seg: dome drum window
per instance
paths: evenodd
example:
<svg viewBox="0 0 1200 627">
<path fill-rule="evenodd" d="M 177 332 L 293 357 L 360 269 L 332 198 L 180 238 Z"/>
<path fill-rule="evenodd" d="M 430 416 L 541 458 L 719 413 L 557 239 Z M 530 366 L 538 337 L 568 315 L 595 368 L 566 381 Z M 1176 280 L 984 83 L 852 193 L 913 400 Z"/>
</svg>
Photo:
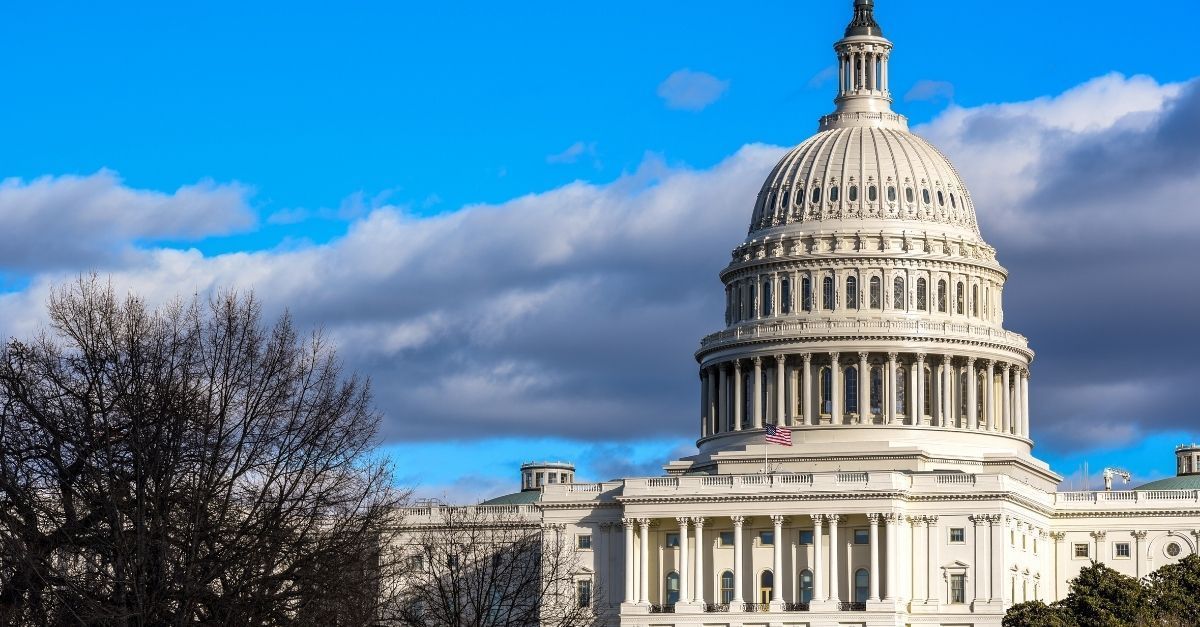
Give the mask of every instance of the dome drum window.
<svg viewBox="0 0 1200 627">
<path fill-rule="evenodd" d="M 848 189 L 848 200 L 851 202 L 856 202 L 858 199 L 858 187 L 855 185 L 851 185 Z"/>
<path fill-rule="evenodd" d="M 829 194 L 829 200 L 832 202 L 837 202 L 839 199 L 839 188 L 836 184 L 830 187 Z"/>
<path fill-rule="evenodd" d="M 811 194 L 811 202 L 815 203 L 819 203 L 821 199 L 821 187 L 813 187 Z"/>
<path fill-rule="evenodd" d="M 921 190 L 922 196 L 922 200 L 924 204 L 928 205 L 931 201 L 930 197 L 929 190 L 924 188 Z"/>
<path fill-rule="evenodd" d="M 868 187 L 868 191 L 867 195 L 868 201 L 873 202 L 877 200 L 878 193 L 877 192 L 877 187 L 873 185 Z"/>
</svg>

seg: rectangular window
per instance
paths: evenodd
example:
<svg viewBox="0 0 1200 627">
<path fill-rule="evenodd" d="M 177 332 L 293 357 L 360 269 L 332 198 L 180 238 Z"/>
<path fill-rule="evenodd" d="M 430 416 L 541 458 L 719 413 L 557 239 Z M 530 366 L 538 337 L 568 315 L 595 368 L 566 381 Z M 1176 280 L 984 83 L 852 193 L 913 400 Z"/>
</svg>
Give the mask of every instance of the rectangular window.
<svg viewBox="0 0 1200 627">
<path fill-rule="evenodd" d="M 730 531 L 722 531 L 719 535 L 720 546 L 733 546 L 734 542 L 734 532 Z"/>
<path fill-rule="evenodd" d="M 965 528 L 951 528 L 949 541 L 952 543 L 965 543 Z"/>
<path fill-rule="evenodd" d="M 759 540 L 761 545 L 766 546 L 770 546 L 774 545 L 774 531 L 759 531 Z"/>
<path fill-rule="evenodd" d="M 861 545 L 865 545 L 869 544 L 869 534 L 868 530 L 860 529 L 854 531 L 854 544 Z"/>
<path fill-rule="evenodd" d="M 1073 554 L 1075 558 L 1088 558 L 1090 554 L 1089 549 L 1090 544 L 1084 543 L 1075 543 L 1073 546 Z"/>
<path fill-rule="evenodd" d="M 679 533 L 666 533 L 666 547 L 680 547 L 680 538 Z"/>
<path fill-rule="evenodd" d="M 590 607 L 592 598 L 592 584 L 591 580 L 581 580 L 577 582 L 577 598 L 579 607 L 583 608 Z"/>
<path fill-rule="evenodd" d="M 952 574 L 950 577 L 950 602 L 954 604 L 961 604 L 965 603 L 965 575 L 961 574 Z"/>
<path fill-rule="evenodd" d="M 1119 542 L 1114 544 L 1114 556 L 1119 559 L 1127 559 L 1131 557 L 1131 550 L 1130 543 L 1126 542 Z"/>
<path fill-rule="evenodd" d="M 577 549 L 582 550 L 592 550 L 592 538 L 590 534 L 582 534 L 577 537 Z"/>
<path fill-rule="evenodd" d="M 813 536 L 814 532 L 811 530 L 802 530 L 799 534 L 799 541 L 801 545 L 813 545 Z"/>
</svg>

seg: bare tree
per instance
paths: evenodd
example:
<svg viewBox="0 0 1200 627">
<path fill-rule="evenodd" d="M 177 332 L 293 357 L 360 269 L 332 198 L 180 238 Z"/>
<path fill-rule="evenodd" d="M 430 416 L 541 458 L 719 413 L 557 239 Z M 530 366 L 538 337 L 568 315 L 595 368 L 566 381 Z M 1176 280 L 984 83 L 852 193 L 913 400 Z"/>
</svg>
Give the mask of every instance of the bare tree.
<svg viewBox="0 0 1200 627">
<path fill-rule="evenodd" d="M 399 565 L 391 560 L 395 510 L 405 496 L 393 489 L 390 468 L 372 455 L 379 417 L 371 408 L 368 382 L 343 372 L 332 350 L 319 333 L 300 337 L 287 316 L 270 326 L 262 324 L 259 304 L 252 295 L 227 294 L 152 310 L 136 297 L 118 299 L 111 288 L 91 276 L 55 292 L 49 302 L 49 329 L 28 341 L 11 340 L 0 352 L 0 624 L 178 625 L 205 624 L 270 625 L 302 624 L 365 625 L 387 610 L 386 584 Z"/>
<path fill-rule="evenodd" d="M 573 549 L 561 527 L 541 525 L 539 516 L 526 514 L 516 506 L 434 507 L 405 518 L 404 552 L 411 561 L 403 576 L 400 608 L 396 622 L 407 627 L 525 627 L 529 626 L 574 627 L 596 624 L 590 577 L 581 571 Z"/>
</svg>

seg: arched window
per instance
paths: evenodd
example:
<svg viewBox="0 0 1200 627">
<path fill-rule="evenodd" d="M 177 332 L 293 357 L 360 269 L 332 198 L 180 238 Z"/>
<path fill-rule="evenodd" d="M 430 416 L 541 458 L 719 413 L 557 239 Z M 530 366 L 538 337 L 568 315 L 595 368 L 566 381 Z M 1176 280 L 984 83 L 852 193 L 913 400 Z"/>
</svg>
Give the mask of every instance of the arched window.
<svg viewBox="0 0 1200 627">
<path fill-rule="evenodd" d="M 839 188 L 836 184 L 830 188 L 829 199 L 831 202 L 835 202 L 839 200 Z"/>
<path fill-rule="evenodd" d="M 666 577 L 666 604 L 675 604 L 679 602 L 680 586 L 680 576 L 678 572 L 671 571 Z"/>
<path fill-rule="evenodd" d="M 789 198 L 789 192 L 785 190 L 783 193 L 781 205 L 784 207 L 790 206 L 789 205 L 790 196 Z"/>
<path fill-rule="evenodd" d="M 725 570 L 727 571 L 722 572 L 720 579 L 720 593 L 721 603 L 728 604 L 732 602 L 734 595 L 734 577 L 731 571 Z"/>
<path fill-rule="evenodd" d="M 761 316 L 765 317 L 773 315 L 773 286 L 770 280 L 762 282 L 762 298 L 760 310 L 761 310 Z"/>
<path fill-rule="evenodd" d="M 849 276 L 846 281 L 846 306 L 850 309 L 858 309 L 858 294 L 857 279 L 853 276 Z"/>
<path fill-rule="evenodd" d="M 794 197 L 794 201 L 796 206 L 802 206 L 804 198 L 804 189 L 801 187 L 796 189 L 796 193 Z"/>
<path fill-rule="evenodd" d="M 975 317 L 979 317 L 979 285 L 973 285 L 972 288 L 971 300 L 972 314 Z"/>
<path fill-rule="evenodd" d="M 895 202 L 896 198 L 896 188 L 893 186 L 888 186 L 887 191 L 887 198 L 889 202 Z"/>
<path fill-rule="evenodd" d="M 773 584 L 773 573 L 769 570 L 765 570 L 760 574 L 759 599 L 760 603 L 769 603 Z"/>
<path fill-rule="evenodd" d="M 936 193 L 939 206 L 945 206 L 945 200 L 943 192 L 939 189 Z"/>
<path fill-rule="evenodd" d="M 821 389 L 821 412 L 827 414 L 832 414 L 832 400 L 833 396 L 832 383 L 832 372 L 830 368 L 826 367 L 821 369 L 820 375 Z"/>
<path fill-rule="evenodd" d="M 898 276 L 894 278 L 893 304 L 893 308 L 901 310 L 906 310 L 905 287 L 905 282 L 903 277 Z"/>
<path fill-rule="evenodd" d="M 955 209 L 957 208 L 956 200 L 955 195 L 954 193 L 950 193 L 950 200 L 952 208 Z"/>
<path fill-rule="evenodd" d="M 803 603 L 811 603 L 814 595 L 814 581 L 812 571 L 805 569 L 800 574 L 800 601 Z"/>
<path fill-rule="evenodd" d="M 781 281 L 781 314 L 790 314 L 792 309 L 792 293 L 790 279 L 785 277 Z"/>
<path fill-rule="evenodd" d="M 802 309 L 805 311 L 812 311 L 812 294 L 811 279 L 807 276 L 802 279 Z"/>
<path fill-rule="evenodd" d="M 856 367 L 850 367 L 845 372 L 845 381 L 844 404 L 847 413 L 858 413 L 858 371 Z"/>
<path fill-rule="evenodd" d="M 823 280 L 823 284 L 822 305 L 825 310 L 834 310 L 834 305 L 835 292 L 834 289 L 834 281 L 832 277 L 826 276 Z"/>
<path fill-rule="evenodd" d="M 924 392 L 923 399 L 923 411 L 924 415 L 932 415 L 932 400 L 934 396 L 932 371 L 928 366 L 924 370 L 924 377 L 923 388 Z"/>
<path fill-rule="evenodd" d="M 855 590 L 854 594 L 855 602 L 860 603 L 866 603 L 869 593 L 869 575 L 867 569 L 858 569 L 855 574 Z"/>
<path fill-rule="evenodd" d="M 743 289 L 740 284 L 734 288 L 736 291 L 736 299 L 735 316 L 736 320 L 740 322 L 744 317 L 743 311 L 744 301 Z"/>
<path fill-rule="evenodd" d="M 878 197 L 877 187 L 874 185 L 870 185 L 868 188 L 868 200 L 872 202 L 876 201 Z"/>
<path fill-rule="evenodd" d="M 753 392 L 756 388 L 753 385 L 754 381 L 752 371 L 743 373 L 742 389 L 745 392 L 742 394 L 743 404 L 741 414 L 742 428 L 746 427 L 751 421 L 753 409 Z M 734 420 L 731 416 L 730 421 Z"/>
<path fill-rule="evenodd" d="M 818 186 L 812 189 L 811 195 L 811 199 L 813 203 L 819 203 L 821 198 L 821 190 Z"/>
<path fill-rule="evenodd" d="M 855 185 L 851 185 L 848 189 L 848 197 L 849 201 L 854 202 L 858 201 L 858 187 Z"/>
<path fill-rule="evenodd" d="M 925 204 L 930 204 L 930 197 L 929 190 L 924 188 L 920 191 L 922 191 L 922 199 Z"/>
<path fill-rule="evenodd" d="M 976 412 L 975 414 L 980 423 L 980 426 L 983 427 L 983 419 L 984 415 L 983 411 L 984 405 L 984 398 L 986 391 L 985 383 L 986 381 L 985 373 L 981 371 L 977 374 L 976 389 Z"/>
<path fill-rule="evenodd" d="M 938 311 L 942 313 L 947 313 L 947 286 L 945 280 L 939 280 L 937 289 Z"/>
<path fill-rule="evenodd" d="M 880 367 L 874 367 L 870 369 L 871 374 L 870 387 L 870 406 L 871 413 L 882 415 L 882 409 L 883 369 Z"/>
<path fill-rule="evenodd" d="M 748 303 L 749 307 L 748 317 L 753 318 L 757 309 L 758 299 L 757 284 L 751 283 L 749 287 Z"/>
<path fill-rule="evenodd" d="M 732 320 L 732 291 L 728 286 L 725 291 L 725 323 L 727 326 L 731 324 Z"/>
<path fill-rule="evenodd" d="M 991 311 L 990 304 L 990 288 L 985 287 L 983 291 L 983 314 L 985 318 L 990 318 Z"/>
<path fill-rule="evenodd" d="M 895 409 L 896 413 L 902 415 L 906 413 L 907 374 L 907 370 L 903 367 L 898 367 L 896 377 L 896 390 Z"/>
<path fill-rule="evenodd" d="M 922 277 L 917 280 L 916 308 L 921 311 L 927 311 L 927 284 L 926 279 Z"/>
<path fill-rule="evenodd" d="M 877 277 L 871 277 L 869 282 L 870 300 L 870 309 L 881 309 L 881 283 L 880 278 L 876 276 Z"/>
<path fill-rule="evenodd" d="M 914 200 L 914 195 L 912 187 L 905 187 L 905 195 L 907 203 L 912 203 Z"/>
<path fill-rule="evenodd" d="M 956 291 L 956 314 L 961 315 L 965 314 L 964 303 L 964 284 L 958 281 Z"/>
<path fill-rule="evenodd" d="M 968 412 L 968 406 L 967 402 L 968 394 L 968 376 L 966 372 L 962 372 L 960 375 L 960 410 L 961 414 L 964 419 Z"/>
</svg>

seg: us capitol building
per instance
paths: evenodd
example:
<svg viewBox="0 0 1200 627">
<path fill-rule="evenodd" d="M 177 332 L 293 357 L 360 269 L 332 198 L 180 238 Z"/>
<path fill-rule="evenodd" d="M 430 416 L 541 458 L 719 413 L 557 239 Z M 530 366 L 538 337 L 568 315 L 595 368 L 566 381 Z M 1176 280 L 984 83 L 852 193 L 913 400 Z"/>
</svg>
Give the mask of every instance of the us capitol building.
<svg viewBox="0 0 1200 627">
<path fill-rule="evenodd" d="M 577 586 L 606 625 L 999 625 L 1007 607 L 1025 600 L 1059 600 L 1081 568 L 1096 560 L 1138 577 L 1196 551 L 1200 532 L 1200 446 L 1182 446 L 1176 451 L 1178 476 L 1129 491 L 1058 492 L 1061 477 L 1031 454 L 1029 393 L 1032 352 L 1025 337 L 1004 327 L 1005 270 L 980 231 L 971 194 L 949 160 L 938 149 L 909 131 L 905 117 L 892 111 L 888 75 L 892 44 L 874 18 L 872 0 L 855 0 L 852 19 L 835 48 L 839 65 L 836 109 L 819 120 L 818 132 L 782 157 L 754 198 L 748 232 L 723 271 L 725 328 L 700 340 L 697 455 L 666 463 L 664 476 L 577 484 L 570 464 L 529 464 L 521 470 L 522 491 L 483 504 L 563 531 L 578 554 Z M 772 424 L 790 432 L 794 445 L 765 444 L 764 432 Z"/>
</svg>

